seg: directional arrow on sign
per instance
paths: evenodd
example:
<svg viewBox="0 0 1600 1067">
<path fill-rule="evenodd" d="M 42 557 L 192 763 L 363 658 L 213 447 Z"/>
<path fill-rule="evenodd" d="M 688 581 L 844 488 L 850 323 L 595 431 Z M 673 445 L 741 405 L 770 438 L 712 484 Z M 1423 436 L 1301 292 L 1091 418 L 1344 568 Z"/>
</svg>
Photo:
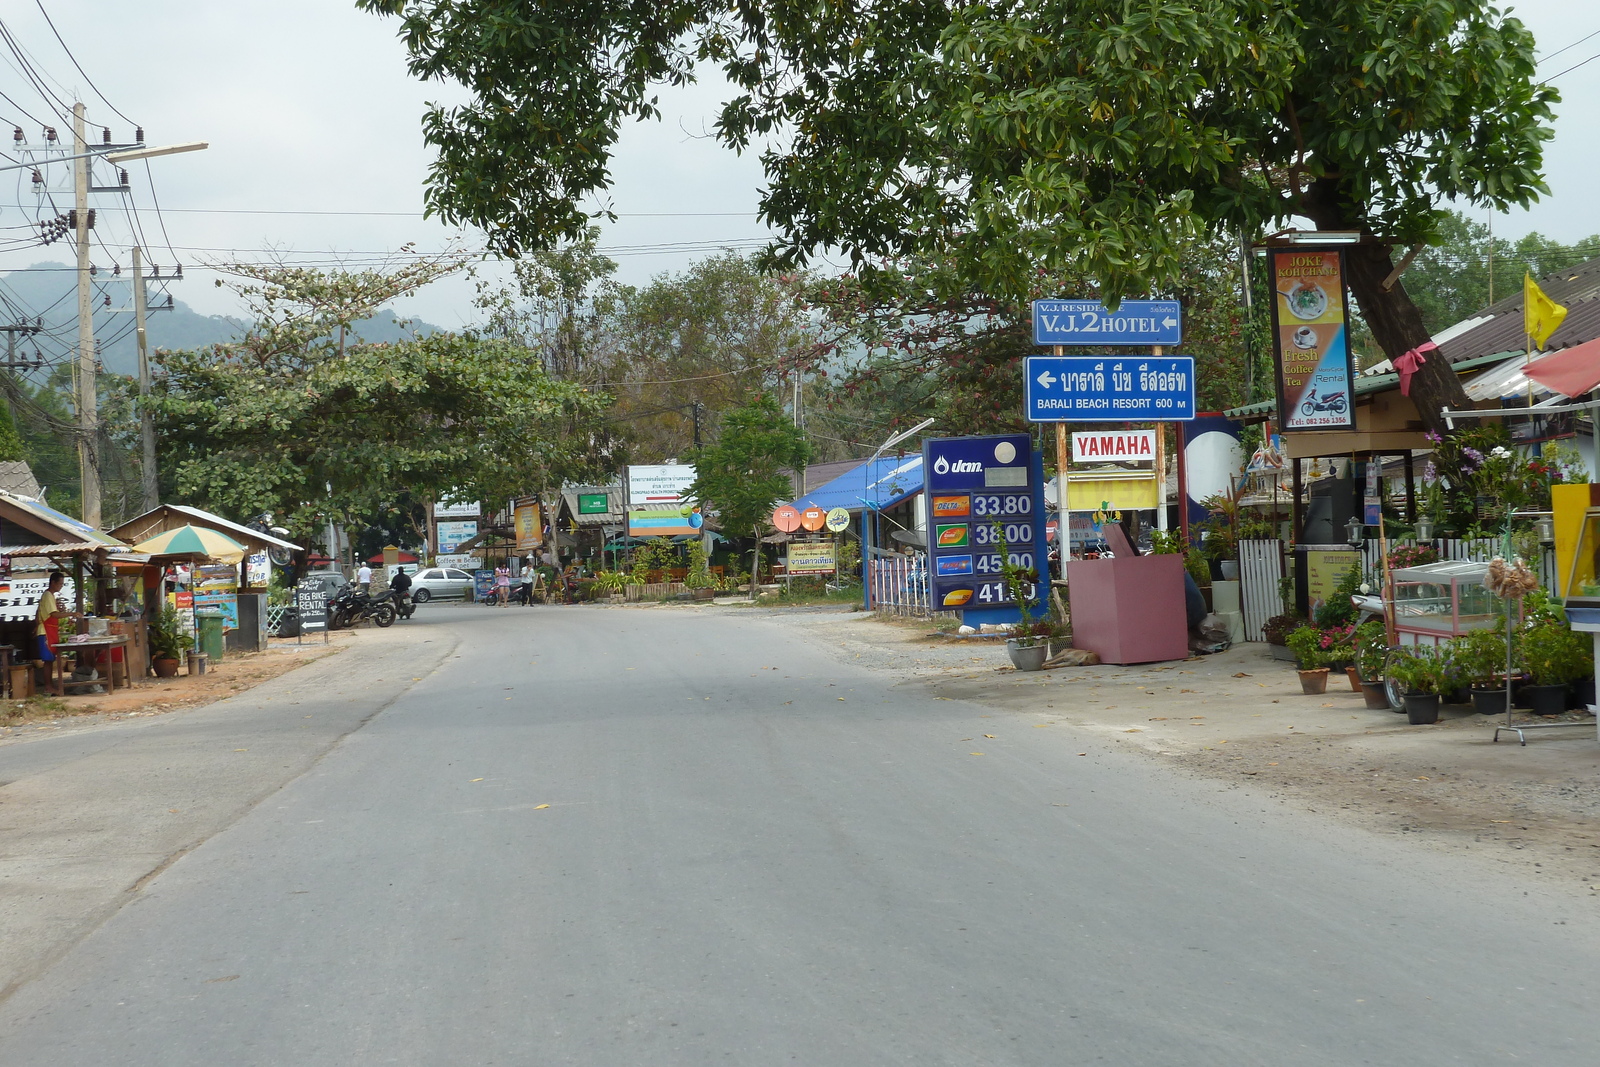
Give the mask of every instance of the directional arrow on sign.
<svg viewBox="0 0 1600 1067">
<path fill-rule="evenodd" d="M 1041 386 L 1047 389 L 1055 383 L 1056 377 L 1047 370 L 1038 376 L 1037 380 Z"/>
<path fill-rule="evenodd" d="M 1178 321 L 1170 316 L 1167 316 L 1162 321 L 1163 325 L 1169 329 L 1178 325 Z"/>
</svg>

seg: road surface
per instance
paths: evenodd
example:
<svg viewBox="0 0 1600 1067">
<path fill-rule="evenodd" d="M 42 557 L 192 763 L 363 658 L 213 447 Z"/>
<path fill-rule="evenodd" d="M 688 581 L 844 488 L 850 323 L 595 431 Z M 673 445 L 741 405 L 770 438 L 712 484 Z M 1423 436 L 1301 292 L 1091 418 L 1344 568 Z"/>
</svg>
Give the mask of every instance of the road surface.
<svg viewBox="0 0 1600 1067">
<path fill-rule="evenodd" d="M 1349 829 L 1213 783 L 1183 780 L 1045 715 L 929 698 L 806 638 L 802 620 L 746 610 L 434 607 L 326 665 L 325 697 L 300 682 L 295 703 L 260 696 L 239 730 L 338 721 L 213 830 L 122 898 L 0 1005 L 0 1064 L 23 1065 L 757 1065 L 1394 1065 L 1596 1062 L 1600 947 L 1593 901 L 1549 892 L 1407 841 Z M 0 781 L 96 791 L 96 760 L 133 760 L 164 735 L 148 727 L 51 757 L 0 750 Z M 383 668 L 390 694 L 356 715 L 348 689 L 425 637 L 413 650 L 416 682 Z M 192 758 L 229 759 L 228 708 L 220 704 L 186 721 L 208 724 Z"/>
</svg>

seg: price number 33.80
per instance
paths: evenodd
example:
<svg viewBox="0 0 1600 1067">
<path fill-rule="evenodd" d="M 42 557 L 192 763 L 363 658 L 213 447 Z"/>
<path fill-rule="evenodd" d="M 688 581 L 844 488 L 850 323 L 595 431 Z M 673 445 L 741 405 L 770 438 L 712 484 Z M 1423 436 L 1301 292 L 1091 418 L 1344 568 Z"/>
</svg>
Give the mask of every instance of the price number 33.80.
<svg viewBox="0 0 1600 1067">
<path fill-rule="evenodd" d="M 971 500 L 972 515 L 981 518 L 1002 518 L 1012 516 L 1026 516 L 1032 513 L 1033 500 L 1030 494 L 975 494 Z"/>
<path fill-rule="evenodd" d="M 999 538 L 1003 537 L 1006 545 L 1019 545 L 1031 542 L 1033 535 L 1033 527 L 1027 523 L 1007 523 L 1005 524 L 974 524 L 972 534 L 974 543 L 981 546 L 996 545 L 1000 543 Z"/>
</svg>

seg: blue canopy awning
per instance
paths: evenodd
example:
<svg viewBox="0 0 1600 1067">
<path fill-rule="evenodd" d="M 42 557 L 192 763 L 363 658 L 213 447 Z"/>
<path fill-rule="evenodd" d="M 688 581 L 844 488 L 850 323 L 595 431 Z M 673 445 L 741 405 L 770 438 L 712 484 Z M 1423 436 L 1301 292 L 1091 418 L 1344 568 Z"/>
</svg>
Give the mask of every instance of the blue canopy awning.
<svg viewBox="0 0 1600 1067">
<path fill-rule="evenodd" d="M 828 511 L 837 507 L 856 512 L 865 507 L 880 510 L 892 507 L 922 491 L 924 483 L 921 454 L 907 456 L 889 456 L 865 463 L 823 485 L 804 494 L 790 502 L 799 510 L 813 505 Z"/>
</svg>

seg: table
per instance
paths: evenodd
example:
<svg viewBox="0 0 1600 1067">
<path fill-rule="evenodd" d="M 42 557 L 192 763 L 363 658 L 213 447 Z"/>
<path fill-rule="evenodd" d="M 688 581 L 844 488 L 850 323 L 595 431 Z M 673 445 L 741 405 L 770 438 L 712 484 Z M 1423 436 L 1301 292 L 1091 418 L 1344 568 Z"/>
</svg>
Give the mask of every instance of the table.
<svg viewBox="0 0 1600 1067">
<path fill-rule="evenodd" d="M 105 655 L 105 670 L 101 672 L 103 677 L 94 680 L 70 681 L 64 676 L 64 655 L 70 653 L 75 656 L 96 650 L 107 653 L 116 648 L 126 648 L 130 642 L 128 635 L 105 635 L 64 641 L 53 647 L 56 658 L 51 664 L 51 690 L 57 696 L 65 695 L 66 687 L 75 686 L 105 685 L 110 690 L 114 685 L 114 673 L 111 669 L 109 655 Z M 132 688 L 132 673 L 124 653 L 124 688 Z"/>
</svg>

